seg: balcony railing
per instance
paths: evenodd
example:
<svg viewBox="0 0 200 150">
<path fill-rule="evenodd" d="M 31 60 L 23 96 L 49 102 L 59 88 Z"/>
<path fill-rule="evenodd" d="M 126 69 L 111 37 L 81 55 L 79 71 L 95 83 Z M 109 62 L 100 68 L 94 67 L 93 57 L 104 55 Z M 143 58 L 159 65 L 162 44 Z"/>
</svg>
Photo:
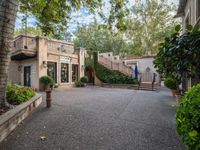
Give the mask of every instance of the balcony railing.
<svg viewBox="0 0 200 150">
<path fill-rule="evenodd" d="M 12 49 L 11 58 L 13 60 L 21 60 L 35 57 L 37 52 L 36 51 L 36 38 L 34 37 L 27 36 L 21 35 L 19 36 L 14 40 Z"/>
</svg>

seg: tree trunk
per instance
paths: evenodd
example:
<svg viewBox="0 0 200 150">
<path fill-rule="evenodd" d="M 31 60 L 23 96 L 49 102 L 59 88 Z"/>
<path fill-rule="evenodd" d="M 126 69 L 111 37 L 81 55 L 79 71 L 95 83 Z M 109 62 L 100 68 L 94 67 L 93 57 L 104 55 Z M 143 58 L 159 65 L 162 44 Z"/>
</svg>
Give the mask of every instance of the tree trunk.
<svg viewBox="0 0 200 150">
<path fill-rule="evenodd" d="M 13 38 L 13 31 L 14 33 L 16 15 L 18 7 L 18 0 L 0 0 L 0 105 L 2 106 L 6 104 L 6 86 L 7 82 L 8 74 L 10 59 L 10 54 L 12 46 Z"/>
</svg>

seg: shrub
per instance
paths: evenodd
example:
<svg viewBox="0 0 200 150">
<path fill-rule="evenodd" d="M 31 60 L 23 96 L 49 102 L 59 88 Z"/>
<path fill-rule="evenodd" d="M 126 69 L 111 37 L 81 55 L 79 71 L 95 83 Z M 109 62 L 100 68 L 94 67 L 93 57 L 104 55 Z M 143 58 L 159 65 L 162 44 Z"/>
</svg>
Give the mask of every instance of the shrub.
<svg viewBox="0 0 200 150">
<path fill-rule="evenodd" d="M 78 87 L 84 87 L 84 83 L 79 80 L 75 82 L 75 86 Z"/>
<path fill-rule="evenodd" d="M 87 76 L 82 76 L 84 77 L 81 77 L 80 81 L 84 83 L 88 83 L 89 80 Z"/>
<path fill-rule="evenodd" d="M 42 76 L 40 79 L 41 83 L 42 83 L 47 86 L 48 85 L 52 85 L 53 83 L 53 79 L 49 76 Z"/>
<path fill-rule="evenodd" d="M 11 84 L 13 83 L 9 82 L 6 89 L 6 96 L 8 103 L 15 105 L 17 105 L 27 101 L 34 96 L 35 96 L 35 92 L 31 87 L 27 87 Z"/>
<path fill-rule="evenodd" d="M 108 69 L 101 65 L 102 64 L 97 63 L 96 65 L 95 72 L 96 70 L 96 75 L 98 78 L 99 79 L 103 82 L 105 83 L 116 84 L 135 84 L 138 82 L 135 79 L 129 76 L 123 74 L 117 71 L 113 71 Z"/>
<path fill-rule="evenodd" d="M 178 86 L 177 87 L 177 83 L 175 79 L 171 78 L 167 78 L 166 80 L 165 78 L 164 84 L 166 87 L 172 90 L 176 90 Z"/>
<path fill-rule="evenodd" d="M 180 104 L 177 110 L 176 116 L 177 130 L 182 139 L 183 143 L 185 143 L 188 147 L 189 149 L 194 150 L 200 150 L 200 84 L 198 84 L 198 85 L 191 88 L 181 99 Z"/>
</svg>

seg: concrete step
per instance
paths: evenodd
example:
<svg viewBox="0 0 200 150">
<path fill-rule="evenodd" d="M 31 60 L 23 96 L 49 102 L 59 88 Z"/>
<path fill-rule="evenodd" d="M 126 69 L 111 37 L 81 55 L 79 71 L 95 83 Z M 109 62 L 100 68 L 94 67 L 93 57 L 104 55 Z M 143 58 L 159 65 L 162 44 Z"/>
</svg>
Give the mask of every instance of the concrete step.
<svg viewBox="0 0 200 150">
<path fill-rule="evenodd" d="M 139 90 L 146 90 L 153 91 L 157 90 L 157 84 L 154 84 L 154 88 L 152 90 L 152 84 L 148 82 L 149 83 L 141 83 L 139 87 Z"/>
</svg>

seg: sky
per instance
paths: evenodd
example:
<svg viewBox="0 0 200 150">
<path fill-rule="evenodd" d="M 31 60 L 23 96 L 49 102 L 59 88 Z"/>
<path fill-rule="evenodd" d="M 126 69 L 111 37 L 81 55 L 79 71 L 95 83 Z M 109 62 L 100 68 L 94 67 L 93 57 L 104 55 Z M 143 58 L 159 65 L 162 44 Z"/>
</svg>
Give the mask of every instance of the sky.
<svg viewBox="0 0 200 150">
<path fill-rule="evenodd" d="M 97 22 L 101 23 L 102 21 L 102 19 L 97 15 L 91 14 L 87 9 L 83 8 L 80 9 L 80 10 L 71 14 L 71 19 L 68 24 L 68 31 L 72 33 L 73 32 L 76 30 L 78 26 L 88 25 L 96 19 L 97 21 Z M 18 13 L 16 21 L 16 29 L 22 28 L 23 26 L 22 22 L 21 20 L 23 15 L 19 13 Z M 36 21 L 34 17 L 30 16 L 29 16 L 27 20 L 27 25 L 28 27 L 32 27 L 36 26 Z M 109 0 L 104 0 L 105 5 L 106 6 L 102 8 L 103 12 L 107 15 L 109 15 L 109 11 L 110 5 L 108 1 Z M 128 6 L 130 7 L 134 5 L 136 0 L 129 0 L 129 2 Z M 179 0 L 168 0 L 169 3 L 174 3 L 176 5 L 178 4 Z"/>
</svg>

